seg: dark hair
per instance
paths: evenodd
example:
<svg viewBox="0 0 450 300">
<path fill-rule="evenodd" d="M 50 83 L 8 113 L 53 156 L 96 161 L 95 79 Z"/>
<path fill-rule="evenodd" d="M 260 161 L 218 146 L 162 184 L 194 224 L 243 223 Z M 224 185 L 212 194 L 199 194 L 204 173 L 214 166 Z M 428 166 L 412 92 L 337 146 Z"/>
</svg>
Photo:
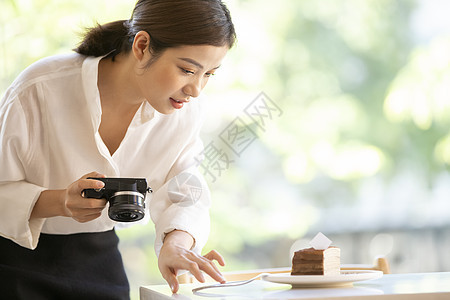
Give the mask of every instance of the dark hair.
<svg viewBox="0 0 450 300">
<path fill-rule="evenodd" d="M 116 55 L 122 52 L 126 53 L 130 51 L 136 32 L 145 31 L 150 35 L 150 43 L 149 50 L 153 57 L 158 57 L 166 48 L 188 45 L 207 45 L 232 47 L 236 39 L 236 35 L 229 11 L 221 0 L 139 0 L 135 6 L 130 20 L 121 20 L 101 25 L 88 29 L 82 41 L 74 51 L 87 56 L 101 56 L 106 55 L 111 56 L 113 60 Z"/>
</svg>

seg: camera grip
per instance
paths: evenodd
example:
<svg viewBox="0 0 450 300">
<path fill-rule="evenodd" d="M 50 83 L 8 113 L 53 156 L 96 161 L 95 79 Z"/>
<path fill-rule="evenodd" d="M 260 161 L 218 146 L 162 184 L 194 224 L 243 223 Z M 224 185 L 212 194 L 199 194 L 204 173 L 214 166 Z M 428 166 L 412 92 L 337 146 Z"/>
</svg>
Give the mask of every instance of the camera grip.
<svg viewBox="0 0 450 300">
<path fill-rule="evenodd" d="M 97 189 L 99 190 L 93 189 L 84 189 L 82 192 L 82 196 L 85 198 L 93 198 L 100 199 L 105 198 L 106 200 L 106 195 L 104 195 L 103 190 L 105 189 Z"/>
</svg>

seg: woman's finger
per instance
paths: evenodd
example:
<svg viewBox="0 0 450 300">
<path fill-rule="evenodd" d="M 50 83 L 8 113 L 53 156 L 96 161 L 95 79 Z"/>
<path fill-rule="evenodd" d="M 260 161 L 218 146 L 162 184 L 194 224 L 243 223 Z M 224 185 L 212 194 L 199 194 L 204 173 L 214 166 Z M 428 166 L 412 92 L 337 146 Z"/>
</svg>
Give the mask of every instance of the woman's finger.
<svg viewBox="0 0 450 300">
<path fill-rule="evenodd" d="M 76 207 L 78 208 L 72 208 L 71 210 L 74 216 L 88 216 L 100 213 L 103 211 L 104 207 L 102 208 L 80 208 Z"/>
<path fill-rule="evenodd" d="M 211 251 L 204 255 L 204 257 L 212 261 L 212 260 L 216 260 L 221 266 L 225 266 L 225 261 L 223 257 L 220 253 L 215 250 L 211 250 Z"/>
<path fill-rule="evenodd" d="M 97 218 L 101 216 L 102 212 L 103 209 L 74 209 L 70 212 L 72 213 L 72 218 L 79 222 L 86 222 Z"/>
<path fill-rule="evenodd" d="M 169 285 L 170 288 L 173 294 L 177 292 L 179 288 L 179 284 L 177 280 L 175 272 L 170 269 L 171 268 L 167 268 L 163 270 L 160 270 L 163 277 Z"/>
<path fill-rule="evenodd" d="M 84 202 L 83 208 L 88 209 L 102 209 L 106 206 L 107 200 L 105 199 L 87 198 L 88 199 L 84 199 L 83 198 Z"/>
<path fill-rule="evenodd" d="M 81 216 L 74 215 L 72 218 L 78 222 L 83 223 L 88 222 L 97 218 L 101 216 L 101 212 L 97 213 L 94 213 L 86 215 L 79 215 Z"/>
<path fill-rule="evenodd" d="M 206 258 L 208 257 L 203 256 L 203 257 L 200 258 L 202 259 L 205 266 L 206 267 L 201 268 L 202 270 L 206 268 L 212 267 L 214 270 L 216 272 L 220 274 L 221 274 L 218 268 L 214 262 L 213 260 Z M 204 271 L 206 271 L 205 269 Z"/>
<path fill-rule="evenodd" d="M 66 207 L 71 210 L 74 211 L 93 210 L 95 211 L 99 210 L 103 210 L 106 205 L 107 201 L 105 199 L 83 198 L 80 195 L 79 199 L 75 197 L 74 201 L 70 201 L 66 203 Z"/>
<path fill-rule="evenodd" d="M 86 189 L 99 189 L 103 188 L 105 184 L 104 183 L 103 181 L 91 179 L 81 179 L 77 181 L 76 185 L 77 193 L 81 194 L 82 191 Z"/>
<path fill-rule="evenodd" d="M 205 282 L 205 279 L 203 273 L 202 273 L 198 263 L 192 260 L 184 260 L 180 265 L 180 269 L 188 270 L 199 282 Z"/>
<path fill-rule="evenodd" d="M 192 252 L 192 256 L 189 258 L 193 261 L 192 262 L 191 266 L 196 268 L 200 274 L 202 274 L 202 278 L 203 278 L 203 274 L 200 272 L 202 271 L 209 275 L 210 277 L 219 282 L 225 282 L 225 280 L 223 276 L 220 272 L 215 264 L 210 260 L 202 256 L 200 256 Z M 199 280 L 191 270 L 192 269 L 187 269 L 201 282 L 205 282 L 200 280 Z"/>
<path fill-rule="evenodd" d="M 99 180 L 91 179 L 86 179 L 89 177 L 105 178 L 106 176 L 103 174 L 96 172 L 93 172 L 86 174 L 83 176 L 73 184 L 75 191 L 73 192 L 80 194 L 85 189 L 99 189 L 104 187 L 104 182 Z"/>
</svg>

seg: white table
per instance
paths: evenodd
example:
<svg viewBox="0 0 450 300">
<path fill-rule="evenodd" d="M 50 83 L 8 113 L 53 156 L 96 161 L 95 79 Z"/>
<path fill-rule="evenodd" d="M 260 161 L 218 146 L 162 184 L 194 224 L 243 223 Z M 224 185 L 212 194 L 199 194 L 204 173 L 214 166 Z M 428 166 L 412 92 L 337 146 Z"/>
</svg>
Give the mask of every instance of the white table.
<svg viewBox="0 0 450 300">
<path fill-rule="evenodd" d="M 340 299 L 363 300 L 372 300 L 376 299 L 387 300 L 413 300 L 417 299 L 424 300 L 428 299 L 439 300 L 450 300 L 450 272 L 443 272 L 441 273 L 421 273 L 391 274 L 385 275 L 381 278 L 373 280 L 353 283 L 353 287 L 329 288 L 313 288 L 293 289 L 290 285 L 273 283 L 261 280 L 258 280 L 246 285 L 235 287 L 228 287 L 202 290 L 195 294 L 192 293 L 191 289 L 203 284 L 182 284 L 178 293 L 172 294 L 168 285 L 156 285 L 144 286 L 140 288 L 140 300 L 168 299 L 180 299 L 184 300 L 195 299 L 208 299 L 209 297 L 217 299 L 275 299 L 279 300 L 286 299 L 329 299 L 336 300 Z"/>
</svg>

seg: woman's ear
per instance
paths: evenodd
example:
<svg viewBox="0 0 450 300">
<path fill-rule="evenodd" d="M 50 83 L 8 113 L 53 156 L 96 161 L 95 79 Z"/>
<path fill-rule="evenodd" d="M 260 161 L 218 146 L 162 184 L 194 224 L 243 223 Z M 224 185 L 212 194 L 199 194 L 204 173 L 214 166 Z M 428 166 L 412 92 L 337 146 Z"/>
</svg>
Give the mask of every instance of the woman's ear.
<svg viewBox="0 0 450 300">
<path fill-rule="evenodd" d="M 137 60 L 141 61 L 145 58 L 149 56 L 148 49 L 150 42 L 150 35 L 145 31 L 139 31 L 135 36 L 132 47 L 133 54 L 136 58 Z"/>
</svg>

